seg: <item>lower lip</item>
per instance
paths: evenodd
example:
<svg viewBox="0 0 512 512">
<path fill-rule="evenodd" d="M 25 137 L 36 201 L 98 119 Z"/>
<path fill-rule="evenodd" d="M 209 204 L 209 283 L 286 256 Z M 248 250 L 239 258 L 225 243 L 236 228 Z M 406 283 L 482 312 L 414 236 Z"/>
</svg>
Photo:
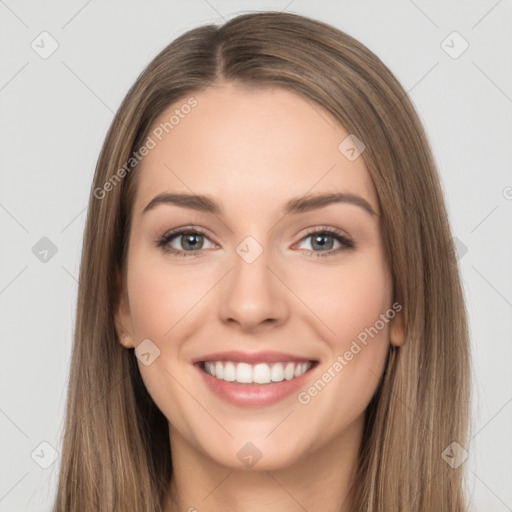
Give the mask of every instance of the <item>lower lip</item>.
<svg viewBox="0 0 512 512">
<path fill-rule="evenodd" d="M 317 364 L 315 362 L 308 371 L 300 376 L 288 381 L 284 380 L 280 382 L 273 382 L 266 384 L 244 384 L 236 382 L 229 382 L 215 378 L 202 370 L 199 364 L 194 365 L 200 373 L 208 387 L 218 396 L 224 400 L 234 405 L 244 407 L 260 407 L 274 404 L 282 400 L 301 389 Z"/>
</svg>

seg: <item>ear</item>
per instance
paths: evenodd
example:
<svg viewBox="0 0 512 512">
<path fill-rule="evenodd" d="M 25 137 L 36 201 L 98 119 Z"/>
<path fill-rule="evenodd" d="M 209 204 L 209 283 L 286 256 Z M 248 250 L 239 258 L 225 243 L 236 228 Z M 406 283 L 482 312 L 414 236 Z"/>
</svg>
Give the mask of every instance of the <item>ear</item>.
<svg viewBox="0 0 512 512">
<path fill-rule="evenodd" d="M 122 272 L 118 272 L 116 279 L 116 289 L 117 301 L 114 312 L 114 317 L 117 336 L 121 344 L 126 348 L 134 348 L 132 331 L 131 326 L 131 318 L 127 294 L 126 291 L 122 276 Z"/>
<path fill-rule="evenodd" d="M 403 309 L 400 309 L 390 321 L 390 340 L 391 344 L 397 347 L 402 346 L 405 340 L 404 331 L 404 326 Z"/>
</svg>

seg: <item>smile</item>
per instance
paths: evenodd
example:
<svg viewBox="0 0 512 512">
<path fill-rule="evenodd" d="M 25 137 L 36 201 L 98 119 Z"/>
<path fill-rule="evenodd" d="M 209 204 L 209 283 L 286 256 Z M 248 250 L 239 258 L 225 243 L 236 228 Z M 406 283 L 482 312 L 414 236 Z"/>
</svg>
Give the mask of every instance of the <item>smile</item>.
<svg viewBox="0 0 512 512">
<path fill-rule="evenodd" d="M 201 367 L 206 373 L 219 380 L 230 382 L 236 382 L 242 384 L 268 384 L 272 382 L 276 382 L 289 381 L 299 377 L 308 371 L 313 365 L 313 361 L 305 362 L 278 362 L 271 364 L 264 363 L 250 364 L 242 362 L 222 361 L 210 361 L 202 363 Z"/>
<path fill-rule="evenodd" d="M 261 352 L 255 353 L 235 351 L 220 352 L 197 358 L 192 361 L 207 389 L 215 398 L 239 407 L 263 407 L 275 404 L 298 392 L 306 386 L 319 362 L 318 360 L 310 359 L 306 357 L 278 352 Z"/>
</svg>

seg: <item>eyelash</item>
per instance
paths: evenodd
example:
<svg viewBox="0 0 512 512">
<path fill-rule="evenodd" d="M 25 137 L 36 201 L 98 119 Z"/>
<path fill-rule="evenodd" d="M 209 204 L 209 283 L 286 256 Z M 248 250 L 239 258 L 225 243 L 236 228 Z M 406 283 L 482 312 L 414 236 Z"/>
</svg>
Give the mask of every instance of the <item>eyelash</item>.
<svg viewBox="0 0 512 512">
<path fill-rule="evenodd" d="M 299 242 L 301 242 L 313 235 L 317 234 L 326 234 L 330 235 L 342 245 L 342 247 L 325 251 L 314 251 L 307 249 L 301 249 L 309 256 L 321 257 L 332 256 L 342 251 L 354 249 L 355 245 L 353 241 L 345 235 L 340 230 L 330 227 L 316 227 L 301 238 Z M 162 248 L 163 252 L 178 256 L 187 257 L 191 256 L 196 257 L 205 255 L 203 250 L 191 251 L 186 251 L 178 250 L 167 245 L 170 241 L 179 236 L 185 234 L 197 234 L 206 236 L 206 231 L 198 227 L 179 228 L 179 229 L 165 234 L 156 242 L 156 246 Z"/>
</svg>

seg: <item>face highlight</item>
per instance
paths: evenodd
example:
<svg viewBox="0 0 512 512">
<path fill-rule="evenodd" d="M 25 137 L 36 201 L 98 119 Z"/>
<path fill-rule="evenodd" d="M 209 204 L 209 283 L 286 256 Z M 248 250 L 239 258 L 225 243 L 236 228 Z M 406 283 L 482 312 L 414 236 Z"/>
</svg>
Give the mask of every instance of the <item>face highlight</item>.
<svg viewBox="0 0 512 512">
<path fill-rule="evenodd" d="M 287 467 L 332 449 L 357 449 L 365 410 L 376 389 L 385 364 L 390 342 L 400 342 L 393 334 L 397 319 L 385 314 L 393 309 L 392 284 L 384 255 L 377 195 L 362 156 L 351 162 L 337 147 L 350 134 L 321 108 L 288 90 L 277 88 L 250 89 L 222 83 L 194 95 L 198 105 L 143 159 L 132 215 L 126 279 L 128 303 L 123 302 L 116 314 L 116 325 L 128 333 L 128 346 L 137 346 L 146 339 L 159 349 L 159 356 L 147 366 L 139 360 L 140 372 L 150 395 L 169 422 L 172 450 L 191 452 L 206 464 L 243 469 L 246 454 L 258 459 L 253 469 L 267 470 Z M 223 381 L 220 386 L 268 386 L 294 389 L 289 393 L 261 393 L 261 399 L 227 398 L 212 380 Z M 234 352 L 248 359 L 240 368 L 235 354 L 215 363 L 216 353 Z M 171 105 L 160 117 L 156 124 L 167 120 L 178 105 Z M 247 380 L 245 384 L 217 378 L 234 375 Z M 266 363 L 256 357 L 265 352 Z M 296 374 L 301 384 L 293 388 Z"/>
</svg>

